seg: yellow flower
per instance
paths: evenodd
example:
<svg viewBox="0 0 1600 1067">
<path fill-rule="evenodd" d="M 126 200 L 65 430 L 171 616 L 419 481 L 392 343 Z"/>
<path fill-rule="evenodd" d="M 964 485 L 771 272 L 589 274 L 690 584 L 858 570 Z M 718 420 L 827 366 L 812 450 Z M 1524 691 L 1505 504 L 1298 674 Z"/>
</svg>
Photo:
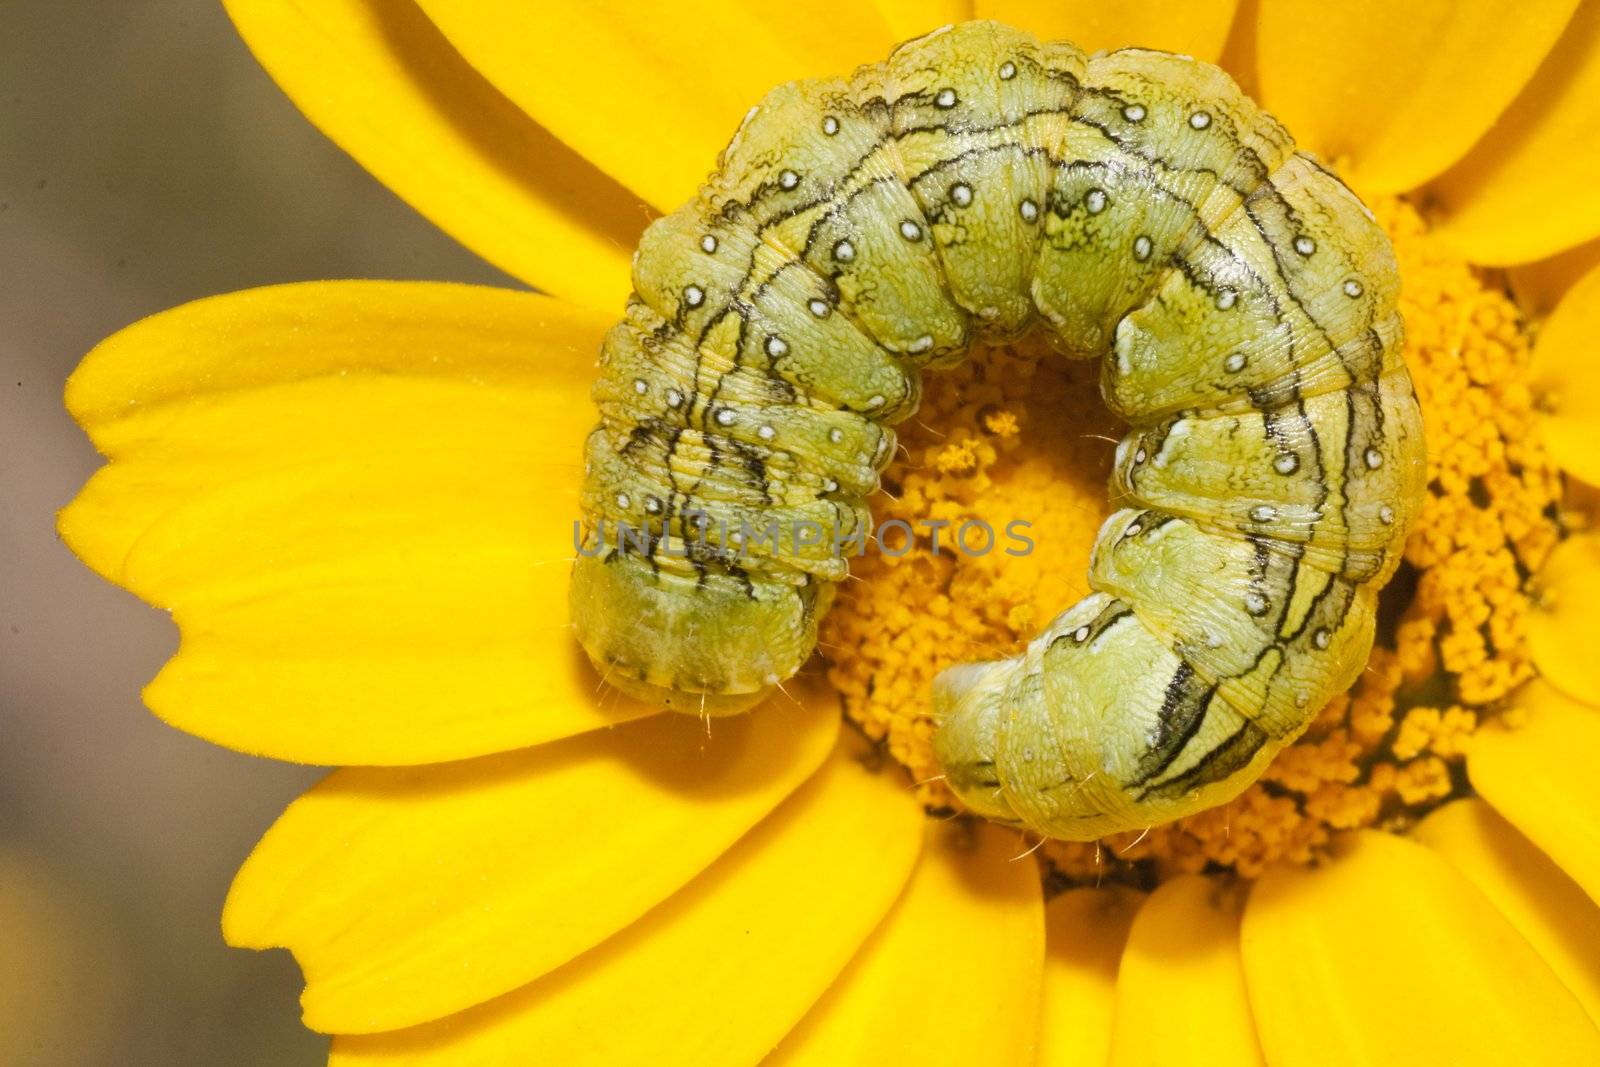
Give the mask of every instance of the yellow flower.
<svg viewBox="0 0 1600 1067">
<path fill-rule="evenodd" d="M 345 765 L 291 806 L 240 871 L 223 916 L 232 944 L 291 948 L 306 974 L 305 1023 L 333 1035 L 336 1063 L 653 1062 L 940 1062 L 1600 1062 L 1600 671 L 1591 664 L 1600 538 L 1582 531 L 1590 497 L 1556 473 L 1600 481 L 1599 272 L 1571 283 L 1600 257 L 1600 4 L 1362 4 L 1086 2 L 568 5 L 476 0 L 229 0 L 229 10 L 257 57 L 315 124 L 445 230 L 542 294 L 423 283 L 320 282 L 205 299 L 136 324 L 97 347 L 69 383 L 67 404 L 109 460 L 61 517 L 62 534 L 88 565 L 176 617 L 183 644 L 145 693 L 163 720 L 221 744 L 281 759 Z M 938 665 L 1026 636 L 1068 598 L 1104 498 L 1099 444 L 1029 417 L 1040 396 L 1087 406 L 1087 383 L 1022 347 L 984 352 L 999 392 L 978 388 L 971 370 L 934 380 L 901 488 L 925 517 L 1058 499 L 1055 585 L 1016 572 L 938 571 L 920 557 L 863 568 L 873 594 L 844 599 L 829 624 L 830 667 L 753 714 L 704 726 L 603 692 L 566 630 L 566 587 L 594 351 L 628 291 L 628 258 L 646 221 L 690 194 L 745 109 L 770 85 L 882 58 L 894 41 L 976 13 L 1094 48 L 1140 43 L 1222 62 L 1310 147 L 1338 160 L 1396 238 L 1406 290 L 1410 361 L 1428 420 L 1432 486 L 1385 632 L 1363 679 L 1238 802 L 1136 840 L 1036 852 L 1007 830 L 926 815 L 938 787 L 897 772 L 927 766 L 921 682 Z M 1520 311 L 1482 267 L 1506 268 Z"/>
</svg>

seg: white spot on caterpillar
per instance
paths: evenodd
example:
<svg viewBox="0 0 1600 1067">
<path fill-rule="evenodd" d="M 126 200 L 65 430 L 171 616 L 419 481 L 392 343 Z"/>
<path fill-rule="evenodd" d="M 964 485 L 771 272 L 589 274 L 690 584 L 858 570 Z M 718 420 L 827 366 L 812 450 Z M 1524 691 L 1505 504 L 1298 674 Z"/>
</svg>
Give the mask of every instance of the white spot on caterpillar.
<svg viewBox="0 0 1600 1067">
<path fill-rule="evenodd" d="M 1019 205 L 1019 212 L 1022 218 L 1025 222 L 1032 223 L 1038 218 L 1039 210 L 1038 206 L 1033 200 L 1024 198 Z"/>
<path fill-rule="evenodd" d="M 1104 190 L 1097 188 L 1089 191 L 1085 197 L 1085 207 L 1090 214 L 1099 214 L 1105 209 L 1109 202 L 1108 194 Z"/>
<path fill-rule="evenodd" d="M 1017 68 L 1014 62 L 1006 61 L 999 68 L 998 74 L 1001 80 L 1010 80 L 1016 76 L 1017 72 Z"/>
<path fill-rule="evenodd" d="M 1383 460 L 1381 453 L 1375 448 L 1370 447 L 1365 450 L 1364 457 L 1364 462 L 1368 469 L 1375 470 L 1382 466 Z"/>
<path fill-rule="evenodd" d="M 855 256 L 855 247 L 848 239 L 840 239 L 834 246 L 832 252 L 833 258 L 839 262 L 851 262 Z"/>
<path fill-rule="evenodd" d="M 1237 303 L 1237 294 L 1234 290 L 1228 289 L 1224 289 L 1215 297 L 1215 305 L 1218 309 L 1225 310 L 1231 309 Z"/>
<path fill-rule="evenodd" d="M 1082 644 L 1088 637 L 1091 631 L 1089 625 L 1082 625 L 1073 632 L 1072 636 L 1075 643 Z"/>
<path fill-rule="evenodd" d="M 1389 505 L 1385 504 L 1380 507 L 1378 512 L 1380 521 L 1386 525 L 1392 524 L 1394 520 L 1394 509 Z"/>
<path fill-rule="evenodd" d="M 1330 646 L 1331 636 L 1329 632 L 1326 628 L 1319 628 L 1314 632 L 1312 640 L 1315 647 L 1319 650 L 1325 650 Z"/>
<path fill-rule="evenodd" d="M 646 495 L 644 506 L 647 513 L 656 514 L 662 510 L 662 503 L 660 499 L 653 495 Z"/>
<path fill-rule="evenodd" d="M 1147 113 L 1146 108 L 1140 104 L 1129 104 L 1122 109 L 1121 113 L 1124 119 L 1130 122 L 1136 123 L 1140 122 L 1146 117 Z"/>
<path fill-rule="evenodd" d="M 1298 457 L 1291 453 L 1286 453 L 1279 456 L 1274 462 L 1274 468 L 1280 475 L 1290 475 L 1298 469 L 1299 463 Z"/>
<path fill-rule="evenodd" d="M 709 254 L 713 254 L 717 251 L 718 245 L 718 240 L 713 234 L 706 234 L 701 239 L 700 246 L 705 253 Z"/>
<path fill-rule="evenodd" d="M 1142 447 L 1136 451 L 1134 458 L 1134 462 L 1136 465 L 1144 463 L 1148 457 L 1146 449 Z"/>
<path fill-rule="evenodd" d="M 787 190 L 792 190 L 799 185 L 800 177 L 798 173 L 790 169 L 786 169 L 781 172 L 779 176 L 779 184 L 782 189 Z"/>
<path fill-rule="evenodd" d="M 1266 599 L 1261 594 L 1252 591 L 1245 596 L 1245 605 L 1248 613 L 1258 617 L 1266 613 L 1268 604 Z"/>
<path fill-rule="evenodd" d="M 1250 508 L 1249 516 L 1252 521 L 1258 523 L 1266 523 L 1271 522 L 1277 517 L 1276 509 L 1270 505 L 1262 504 Z"/>
<path fill-rule="evenodd" d="M 615 498 L 616 503 L 620 508 L 627 509 L 631 507 L 631 498 L 625 493 L 618 493 Z"/>
<path fill-rule="evenodd" d="M 1308 236 L 1300 235 L 1295 238 L 1293 244 L 1295 251 L 1302 256 L 1308 257 L 1316 251 L 1316 244 L 1314 240 Z"/>
<path fill-rule="evenodd" d="M 961 182 L 952 185 L 949 190 L 950 200 L 959 207 L 966 207 L 970 205 L 973 199 L 973 194 L 970 186 Z"/>
<path fill-rule="evenodd" d="M 703 303 L 705 296 L 703 289 L 697 285 L 691 284 L 686 287 L 683 291 L 683 298 L 685 303 L 692 308 L 698 307 Z"/>
<path fill-rule="evenodd" d="M 843 441 L 843 432 L 837 428 L 831 428 L 828 435 L 830 443 L 837 444 Z"/>
<path fill-rule="evenodd" d="M 1360 282 L 1352 279 L 1343 283 L 1342 289 L 1345 295 L 1353 299 L 1358 298 L 1363 294 L 1363 288 Z"/>
<path fill-rule="evenodd" d="M 1238 373 L 1246 367 L 1247 360 L 1244 354 L 1235 352 L 1229 355 L 1224 362 L 1224 368 L 1229 373 Z"/>
<path fill-rule="evenodd" d="M 821 128 L 824 134 L 831 137 L 837 134 L 840 129 L 840 124 L 837 118 L 832 115 L 827 115 L 823 119 Z"/>
<path fill-rule="evenodd" d="M 768 356 L 774 358 L 781 358 L 789 352 L 789 345 L 783 338 L 777 335 L 771 335 L 766 339 L 765 350 Z"/>
<path fill-rule="evenodd" d="M 1208 112 L 1202 111 L 1198 111 L 1191 115 L 1188 121 L 1190 126 L 1196 130 L 1203 130 L 1211 126 L 1212 118 Z"/>
<path fill-rule="evenodd" d="M 874 409 L 880 407 L 885 403 L 885 398 L 881 395 L 875 394 L 866 401 L 866 407 Z"/>
<path fill-rule="evenodd" d="M 1133 256 L 1138 261 L 1143 262 L 1149 259 L 1153 250 L 1153 243 L 1147 235 L 1139 235 L 1133 243 Z"/>
<path fill-rule="evenodd" d="M 936 95 L 934 102 L 936 106 L 942 109 L 949 109 L 954 107 L 957 102 L 957 95 L 954 89 L 948 87 L 940 90 Z"/>
<path fill-rule="evenodd" d="M 907 350 L 911 354 L 920 354 L 931 350 L 934 344 L 934 341 L 931 335 L 923 335 L 912 341 Z"/>
<path fill-rule="evenodd" d="M 723 408 L 718 410 L 715 416 L 715 421 L 720 425 L 726 427 L 734 424 L 737 417 L 734 411 L 727 408 Z"/>
<path fill-rule="evenodd" d="M 760 439 L 764 441 L 770 441 L 774 439 L 776 435 L 775 429 L 770 425 L 763 425 L 758 427 L 757 434 Z"/>
<path fill-rule="evenodd" d="M 923 234 L 922 226 L 913 221 L 908 219 L 902 221 L 899 226 L 899 230 L 903 238 L 909 241 L 919 241 Z"/>
<path fill-rule="evenodd" d="M 636 394 L 643 395 L 647 394 L 649 387 L 648 382 L 641 378 L 634 379 L 634 390 Z"/>
<path fill-rule="evenodd" d="M 676 408 L 680 406 L 683 400 L 682 394 L 676 388 L 668 388 L 666 395 L 667 405 L 672 408 Z"/>
<path fill-rule="evenodd" d="M 808 302 L 808 308 L 813 315 L 818 318 L 824 318 L 830 313 L 830 305 L 824 300 L 814 298 Z"/>
</svg>

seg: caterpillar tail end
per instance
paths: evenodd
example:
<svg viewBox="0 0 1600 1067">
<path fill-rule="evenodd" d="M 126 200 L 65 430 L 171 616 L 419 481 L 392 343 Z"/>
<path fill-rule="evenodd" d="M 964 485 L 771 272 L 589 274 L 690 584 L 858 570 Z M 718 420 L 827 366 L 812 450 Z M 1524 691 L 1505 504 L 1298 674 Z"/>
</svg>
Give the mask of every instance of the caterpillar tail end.
<svg viewBox="0 0 1600 1067">
<path fill-rule="evenodd" d="M 945 780 L 969 810 L 978 815 L 1001 822 L 1017 822 L 1018 816 L 1002 790 L 996 765 L 997 740 L 1004 694 L 1011 674 L 1017 669 L 1017 660 L 959 664 L 940 673 L 932 684 L 933 706 L 937 729 L 933 739 L 934 753 L 945 774 Z"/>
<path fill-rule="evenodd" d="M 647 558 L 616 553 L 608 558 L 579 556 L 569 585 L 570 614 L 579 642 L 607 682 L 631 697 L 686 714 L 717 717 L 739 714 L 762 702 L 781 682 L 796 673 L 815 647 L 817 620 L 831 599 L 832 584 L 813 582 L 798 586 L 758 575 L 715 573 L 687 575 L 654 567 Z"/>
</svg>

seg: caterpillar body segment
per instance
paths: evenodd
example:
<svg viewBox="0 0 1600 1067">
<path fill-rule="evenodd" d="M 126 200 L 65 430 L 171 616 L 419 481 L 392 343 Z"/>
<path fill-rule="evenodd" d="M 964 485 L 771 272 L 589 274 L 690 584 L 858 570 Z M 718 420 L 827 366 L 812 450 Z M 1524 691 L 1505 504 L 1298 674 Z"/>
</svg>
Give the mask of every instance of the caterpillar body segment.
<svg viewBox="0 0 1600 1067">
<path fill-rule="evenodd" d="M 1211 65 L 1142 49 L 1093 56 L 990 22 L 968 22 L 913 41 L 851 77 L 781 85 L 751 112 L 695 200 L 648 228 L 634 265 L 635 298 L 604 344 L 595 398 L 603 420 L 588 442 L 584 549 L 575 565 L 570 606 L 580 643 L 617 686 L 690 712 L 725 713 L 748 707 L 804 663 L 846 562 L 839 549 L 871 526 L 864 503 L 895 448 L 891 425 L 916 410 L 921 370 L 959 360 L 972 345 L 1042 329 L 1068 357 L 1102 358 L 1102 394 L 1131 430 L 1118 447 L 1110 517 L 1096 540 L 1090 596 L 1061 615 L 1016 659 L 951 668 L 935 682 L 936 750 L 950 783 L 973 811 L 1059 837 L 1085 839 L 1178 817 L 1232 797 L 1358 673 L 1372 643 L 1377 591 L 1393 572 L 1421 495 L 1425 467 L 1419 414 L 1400 352 L 1396 267 L 1387 239 L 1357 198 Z"/>
</svg>

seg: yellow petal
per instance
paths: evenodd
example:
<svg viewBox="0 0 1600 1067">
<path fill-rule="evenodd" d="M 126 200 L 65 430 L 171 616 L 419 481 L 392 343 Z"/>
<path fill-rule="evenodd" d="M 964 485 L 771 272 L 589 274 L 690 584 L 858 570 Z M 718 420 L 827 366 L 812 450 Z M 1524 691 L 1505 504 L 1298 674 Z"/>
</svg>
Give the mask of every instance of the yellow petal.
<svg viewBox="0 0 1600 1067">
<path fill-rule="evenodd" d="M 904 41 L 929 32 L 941 26 L 968 20 L 973 17 L 973 0 L 875 0 L 874 4 L 888 28 L 891 36 L 895 41 Z"/>
<path fill-rule="evenodd" d="M 1266 1058 L 1275 1065 L 1373 1064 L 1576 1064 L 1600 1062 L 1600 1037 L 1581 1007 L 1518 932 L 1451 863 L 1422 846 L 1382 832 L 1365 831 L 1345 839 L 1331 861 L 1320 867 L 1282 867 L 1270 871 L 1256 884 L 1245 913 L 1241 943 L 1250 996 Z"/>
<path fill-rule="evenodd" d="M 894 39 L 872 5 L 846 0 L 816 4 L 641 4 L 610 0 L 572 4 L 492 0 L 419 0 L 420 5 L 461 54 L 511 101 L 601 169 L 662 210 L 674 209 L 696 191 L 746 113 L 773 86 L 800 77 L 847 75 L 859 64 L 884 59 Z"/>
<path fill-rule="evenodd" d="M 1600 632 L 1594 607 L 1600 603 L 1600 535 L 1588 534 L 1568 538 L 1551 552 L 1535 581 L 1536 598 L 1526 621 L 1530 653 L 1542 676 L 1571 697 L 1600 707 L 1600 665 L 1595 658 L 1596 637 Z"/>
<path fill-rule="evenodd" d="M 206 298 L 148 317 L 101 342 L 74 371 L 67 385 L 67 406 L 104 451 L 131 433 L 105 440 L 123 421 L 156 405 L 314 378 L 364 373 L 460 380 L 483 386 L 549 383 L 586 399 L 601 334 L 616 316 L 583 310 L 564 302 L 493 287 L 430 282 L 330 281 L 267 286 Z"/>
<path fill-rule="evenodd" d="M 1496 265 L 1525 263 L 1558 253 L 1600 235 L 1600 129 L 1600 3 L 1581 4 L 1566 31 L 1527 86 L 1488 134 L 1457 164 L 1426 189 L 1425 199 L 1438 207 L 1438 235 L 1474 262 Z M 1502 5 L 1495 12 L 1497 32 L 1515 35 L 1526 5 L 1519 5 L 1511 19 Z M 1492 62 L 1466 75 L 1466 84 L 1493 73 Z"/>
<path fill-rule="evenodd" d="M 1594 772 L 1600 765 L 1600 712 L 1575 702 L 1545 683 L 1535 681 L 1518 692 L 1516 704 L 1527 719 L 1513 730 L 1487 728 L 1477 733 L 1468 761 L 1469 778 L 1480 794 L 1585 890 L 1591 899 L 1600 902 L 1600 777 Z"/>
<path fill-rule="evenodd" d="M 1018 858 L 1018 835 L 986 823 L 968 827 L 930 822 L 921 860 L 899 902 L 837 982 L 778 1048 L 767 1064 L 1008 1064 L 1029 1062 L 1036 1046 L 1044 927 L 1039 871 L 1031 857 Z"/>
<path fill-rule="evenodd" d="M 1047 936 L 1038 1063 L 1043 1067 L 1099 1067 L 1107 1062 L 1112 1031 L 1118 970 L 1129 932 L 1145 895 L 1124 887 L 1109 887 L 1101 889 L 1076 889 L 1060 894 L 1046 905 Z"/>
<path fill-rule="evenodd" d="M 1600 484 L 1600 346 L 1595 342 L 1600 333 L 1600 266 L 1587 273 L 1566 295 L 1539 332 L 1529 377 L 1544 416 L 1540 421 L 1541 432 L 1554 460 L 1568 471 L 1591 484 Z"/>
<path fill-rule="evenodd" d="M 689 885 L 622 932 L 552 974 L 494 1001 L 430 1025 L 390 1034 L 336 1039 L 332 1061 L 335 1065 L 592 1064 L 754 1064 L 814 1002 L 889 909 L 912 868 L 921 838 L 922 813 L 895 776 L 867 774 L 854 757 L 852 745 L 841 745 L 839 753 L 809 783 Z M 520 915 L 522 924 L 539 924 L 560 905 L 585 910 L 585 901 L 550 901 Z M 633 873 L 647 873 L 655 859 L 649 854 L 631 856 Z M 538 867 L 541 856 L 528 856 L 524 865 Z M 598 853 L 603 844 L 573 844 Z M 602 898 L 615 889 L 601 882 Z"/>
<path fill-rule="evenodd" d="M 694 877 L 808 777 L 832 749 L 839 719 L 836 697 L 817 682 L 805 684 L 800 706 L 776 700 L 752 715 L 707 723 L 668 714 L 522 752 L 408 769 L 352 768 L 337 771 L 297 800 L 262 839 L 235 879 L 223 915 L 224 935 L 235 946 L 291 948 L 306 974 L 305 1024 L 328 1032 L 365 1033 L 411 1026 L 484 1002 L 549 972 L 628 925 Z"/>
<path fill-rule="evenodd" d="M 257 59 L 310 120 L 392 190 L 451 235 L 497 266 L 545 291 L 611 311 L 618 310 L 629 289 L 629 254 L 649 216 L 636 197 L 578 156 L 515 107 L 463 60 L 409 0 L 316 0 L 310 3 L 285 3 L 280 0 L 225 0 L 228 12 Z"/>
<path fill-rule="evenodd" d="M 68 383 L 68 406 L 111 460 L 60 517 L 62 535 L 91 567 L 175 614 L 185 636 L 179 653 L 145 693 L 153 711 L 179 728 L 242 750 L 317 763 L 415 763 L 519 747 L 640 716 L 653 709 L 604 693 L 566 630 L 566 590 L 583 438 L 596 417 L 585 397 L 602 322 L 548 298 L 463 285 L 345 282 L 273 287 L 205 300 L 144 320 L 99 345 Z"/>
<path fill-rule="evenodd" d="M 1257 0 L 1241 0 L 1219 57 L 1216 61 L 1235 81 L 1243 92 L 1254 100 L 1260 100 L 1258 62 L 1258 5 Z"/>
<path fill-rule="evenodd" d="M 997 19 L 1027 30 L 1046 40 L 1067 39 L 1089 52 L 1133 46 L 1172 51 L 1215 63 L 1221 53 L 1235 13 L 1236 0 L 1195 0 L 1191 3 L 1174 4 L 1163 0 L 975 0 L 976 17 Z"/>
<path fill-rule="evenodd" d="M 1591 1019 L 1600 1024 L 1600 910 L 1566 874 L 1482 800 L 1471 798 L 1448 804 L 1429 815 L 1413 831 L 1414 838 L 1445 857 L 1476 885 L 1523 936 L 1584 1007 Z"/>
<path fill-rule="evenodd" d="M 1462 158 L 1508 107 L 1558 39 L 1578 0 L 1533 0 L 1518 5 L 1513 19 L 1499 0 L 1423 0 L 1395 3 L 1367 0 L 1336 4 L 1300 1 L 1261 4 L 1257 27 L 1257 54 L 1262 103 L 1287 125 L 1300 143 L 1331 159 L 1349 159 L 1350 177 L 1364 191 L 1399 193 L 1431 179 Z"/>
<path fill-rule="evenodd" d="M 1200 1054 L 1211 1065 L 1261 1063 L 1261 1058 L 1240 958 L 1239 934 L 1241 889 L 1201 875 L 1188 875 L 1165 881 L 1150 897 L 1133 921 L 1118 976 L 1110 1062 L 1114 1065 L 1156 1065 Z"/>
<path fill-rule="evenodd" d="M 1517 303 L 1527 317 L 1535 318 L 1542 317 L 1552 311 L 1579 280 L 1600 264 L 1600 240 L 1594 240 L 1551 257 L 1507 269 L 1507 279 Z"/>
</svg>

